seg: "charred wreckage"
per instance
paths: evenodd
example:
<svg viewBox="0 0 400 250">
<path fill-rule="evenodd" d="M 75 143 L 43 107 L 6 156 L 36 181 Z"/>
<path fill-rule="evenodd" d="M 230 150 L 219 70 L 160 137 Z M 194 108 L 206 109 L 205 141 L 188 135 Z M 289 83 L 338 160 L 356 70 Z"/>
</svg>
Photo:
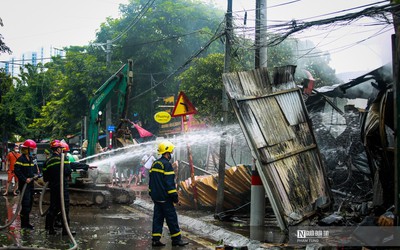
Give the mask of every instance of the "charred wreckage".
<svg viewBox="0 0 400 250">
<path fill-rule="evenodd" d="M 319 226 L 349 226 L 353 227 L 368 226 L 395 226 L 395 181 L 395 157 L 394 96 L 392 70 L 391 65 L 386 65 L 353 79 L 346 83 L 318 88 L 314 88 L 314 80 L 311 76 L 303 81 L 301 86 L 296 85 L 294 81 L 295 66 L 287 66 L 274 69 L 271 79 L 266 68 L 243 72 L 227 73 L 223 75 L 223 81 L 229 98 L 252 152 L 257 159 L 256 168 L 260 174 L 269 201 L 281 229 L 286 230 L 290 226 L 306 225 Z M 368 246 L 368 233 L 358 240 Z M 392 239 L 392 244 L 400 240 Z M 373 244 L 380 244 L 378 239 Z"/>
</svg>

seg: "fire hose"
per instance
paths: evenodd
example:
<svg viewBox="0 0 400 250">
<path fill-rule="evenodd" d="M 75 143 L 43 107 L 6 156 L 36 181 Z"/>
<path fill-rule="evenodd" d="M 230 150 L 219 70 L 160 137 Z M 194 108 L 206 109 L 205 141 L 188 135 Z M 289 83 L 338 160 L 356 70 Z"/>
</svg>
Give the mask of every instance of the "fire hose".
<svg viewBox="0 0 400 250">
<path fill-rule="evenodd" d="M 64 194 L 64 153 L 61 153 L 60 175 L 60 185 L 61 205 L 61 209 L 64 226 L 67 231 L 68 235 L 70 239 L 73 243 L 73 246 L 70 248 L 68 249 L 77 249 L 77 243 L 74 238 L 70 230 L 69 224 L 67 220 L 65 207 Z"/>
<path fill-rule="evenodd" d="M 46 182 L 42 189 L 41 194 L 40 192 L 39 204 L 39 208 L 40 216 L 42 217 L 46 215 L 49 209 L 50 208 L 45 209 L 47 210 L 43 212 L 43 201 L 44 195 L 49 184 L 50 183 Z"/>
<path fill-rule="evenodd" d="M 64 153 L 61 153 L 60 176 L 60 185 L 61 207 L 61 212 L 64 224 L 65 229 L 67 232 L 69 237 L 73 244 L 71 248 L 69 248 L 70 250 L 77 249 L 77 243 L 72 235 L 67 219 L 65 207 L 64 194 Z M 2 226 L 0 224 L 0 230 L 10 226 L 14 221 L 16 218 L 21 207 L 22 199 L 24 195 L 27 185 L 27 183 L 25 183 L 20 195 L 17 208 L 12 218 L 9 222 Z M 47 213 L 48 209 L 44 212 L 43 213 L 42 203 L 44 195 L 44 191 L 45 192 L 48 185 L 48 181 L 44 186 L 41 193 L 39 203 L 39 207 L 41 216 L 43 216 Z M 16 249 L 36 249 L 34 248 L 25 248 L 17 245 Z M 36 175 L 32 178 L 36 181 L 37 179 L 41 177 L 41 175 Z M 12 249 L 8 247 L 7 247 L 7 249 Z"/>
<path fill-rule="evenodd" d="M 21 208 L 22 200 L 28 183 L 25 183 L 22 190 L 19 198 L 17 207 L 14 214 L 13 215 L 10 221 L 4 225 L 0 225 L 0 230 L 8 227 L 14 222 Z M 35 175 L 33 178 L 34 181 L 38 180 L 41 176 L 42 175 Z"/>
</svg>

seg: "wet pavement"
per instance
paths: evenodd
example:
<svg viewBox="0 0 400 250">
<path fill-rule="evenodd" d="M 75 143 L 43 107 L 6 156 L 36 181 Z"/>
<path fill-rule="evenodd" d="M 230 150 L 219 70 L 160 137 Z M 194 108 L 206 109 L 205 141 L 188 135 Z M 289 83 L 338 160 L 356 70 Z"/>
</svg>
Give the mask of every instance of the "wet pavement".
<svg viewBox="0 0 400 250">
<path fill-rule="evenodd" d="M 151 242 L 152 204 L 147 195 L 146 188 L 138 189 L 136 193 L 137 197 L 134 203 L 130 205 L 122 205 L 114 204 L 106 209 L 102 209 L 94 206 L 70 206 L 71 230 L 76 232 L 74 239 L 80 249 L 117 249 L 121 250 L 128 249 L 152 249 Z M 155 249 L 215 249 L 221 239 L 226 244 L 237 246 L 247 246 L 251 249 L 258 249 L 260 242 L 256 241 L 250 241 L 245 235 L 247 230 L 243 230 L 244 235 L 227 230 L 215 224 L 212 214 L 205 212 L 181 211 L 178 207 L 179 220 L 184 240 L 189 241 L 190 245 L 183 247 L 172 247 L 166 224 L 161 242 L 167 243 L 165 247 L 159 247 Z M 45 218 L 40 216 L 38 204 L 34 204 L 31 214 L 31 223 L 35 226 L 34 230 L 20 229 L 19 215 L 8 228 L 0 230 L 0 249 L 16 249 L 23 247 L 53 249 L 68 249 L 74 247 L 72 239 L 61 234 L 61 229 L 58 230 L 57 235 L 48 235 L 44 228 Z M 17 207 L 19 196 L 0 196 L 0 225 L 6 225 L 7 218 L 11 218 Z M 5 174 L 0 172 L 1 186 L 3 191 L 5 184 Z"/>
</svg>

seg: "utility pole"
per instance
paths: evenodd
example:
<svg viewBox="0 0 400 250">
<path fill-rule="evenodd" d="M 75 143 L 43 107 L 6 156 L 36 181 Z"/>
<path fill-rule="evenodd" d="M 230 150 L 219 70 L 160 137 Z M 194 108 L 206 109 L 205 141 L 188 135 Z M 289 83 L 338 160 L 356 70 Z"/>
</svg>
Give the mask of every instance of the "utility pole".
<svg viewBox="0 0 400 250">
<path fill-rule="evenodd" d="M 256 24 L 255 31 L 256 29 L 255 38 L 255 43 L 256 47 L 255 54 L 255 68 L 266 67 L 267 67 L 267 20 L 266 1 L 268 0 L 256 0 L 256 19 L 255 26 Z"/>
<path fill-rule="evenodd" d="M 256 166 L 258 164 L 253 164 L 251 184 L 251 197 L 250 220 L 250 226 L 264 226 L 265 208 L 265 190 L 263 185 Z M 266 35 L 266 0 L 256 0 L 256 5 L 255 42 L 256 47 L 255 56 L 255 68 L 267 67 Z"/>
<path fill-rule="evenodd" d="M 219 213 L 223 211 L 224 195 L 224 188 L 225 190 L 224 181 L 225 176 L 226 146 L 226 131 L 222 135 L 220 143 L 219 171 L 218 172 L 218 184 L 216 204 L 216 213 Z M 224 69 L 224 73 L 230 72 L 231 56 L 231 46 L 232 26 L 233 28 L 232 21 L 232 0 L 228 0 L 227 12 L 225 16 L 226 21 L 225 36 L 226 36 L 225 43 L 225 52 Z M 227 125 L 228 115 L 228 100 L 225 87 L 223 85 L 222 90 L 222 107 L 223 113 L 222 122 L 225 127 Z"/>
<path fill-rule="evenodd" d="M 108 128 L 111 124 L 112 126 L 112 99 L 111 99 L 107 102 L 106 107 L 106 128 Z M 107 40 L 106 45 L 106 51 L 105 49 L 106 55 L 106 62 L 107 70 L 109 70 L 111 62 L 111 40 Z M 110 146 L 109 144 L 110 140 L 110 136 L 107 130 L 106 132 L 106 146 Z"/>
</svg>

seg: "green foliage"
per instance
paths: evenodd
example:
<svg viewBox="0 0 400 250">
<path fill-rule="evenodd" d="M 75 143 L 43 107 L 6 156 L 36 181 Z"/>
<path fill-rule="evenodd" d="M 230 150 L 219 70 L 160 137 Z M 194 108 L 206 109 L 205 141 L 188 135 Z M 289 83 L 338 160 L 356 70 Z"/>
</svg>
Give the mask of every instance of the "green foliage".
<svg viewBox="0 0 400 250">
<path fill-rule="evenodd" d="M 15 89 L 12 83 L 12 78 L 5 73 L 3 69 L 0 69 L 0 118 L 1 116 L 0 123 L 0 135 L 4 138 L 8 138 L 12 136 L 11 132 L 18 133 L 18 127 L 16 121 L 16 113 L 13 107 L 16 102 L 19 100 L 14 98 Z"/>
<path fill-rule="evenodd" d="M 42 133 L 39 137 L 43 135 L 53 138 L 63 138 L 68 134 L 73 134 L 81 129 L 83 117 L 88 114 L 89 108 L 89 101 L 94 92 L 105 80 L 108 74 L 105 67 L 105 63 L 101 63 L 93 56 L 79 52 L 83 49 L 75 47 L 67 50 L 67 54 L 65 59 L 57 58 L 45 66 L 49 69 L 43 73 L 44 77 L 48 82 L 50 101 L 43 103 L 40 112 L 40 116 L 36 116 L 33 123 L 29 127 L 35 131 L 39 131 Z"/>
<path fill-rule="evenodd" d="M 0 114 L 2 118 L 0 123 L 4 138 L 10 138 L 8 130 L 27 138 L 37 139 L 50 138 L 65 138 L 67 134 L 74 134 L 81 130 L 82 118 L 89 114 L 89 102 L 95 91 L 130 58 L 134 60 L 134 79 L 128 112 L 128 117 L 137 112 L 144 128 L 156 134 L 158 126 L 153 120 L 158 98 L 177 94 L 179 90 L 183 90 L 198 109 L 198 116 L 210 124 L 218 124 L 222 116 L 221 100 L 222 96 L 222 74 L 224 66 L 223 44 L 218 40 L 205 49 L 205 45 L 223 31 L 224 13 L 220 10 L 199 0 L 158 0 L 146 9 L 147 0 L 130 0 L 128 4 L 119 6 L 123 17 L 117 19 L 109 18 L 101 24 L 95 42 L 105 48 L 107 40 L 112 41 L 111 60 L 107 68 L 105 51 L 99 47 L 93 46 L 82 47 L 76 46 L 66 48 L 66 58 L 54 57 L 52 61 L 43 65 L 25 65 L 12 85 L 12 79 L 0 71 L 0 83 L 1 97 Z M 290 64 L 298 65 L 297 71 L 301 80 L 303 69 L 308 70 L 317 81 L 317 86 L 335 84 L 334 72 L 329 66 L 329 55 L 314 58 L 301 51 L 305 49 L 314 52 L 319 52 L 309 43 L 305 43 L 292 39 L 288 39 L 278 46 L 268 48 L 268 68 Z M 231 71 L 249 70 L 254 68 L 254 58 L 253 41 L 233 36 L 232 61 Z M 230 119 L 235 119 L 231 112 Z"/>
<path fill-rule="evenodd" d="M 303 79 L 307 77 L 305 71 L 309 71 L 316 81 L 315 87 L 328 86 L 335 84 L 339 82 L 335 75 L 335 71 L 329 65 L 330 57 L 329 53 L 324 53 L 315 47 L 315 46 L 310 40 L 302 41 L 295 39 L 287 39 L 277 46 L 271 47 L 268 48 L 268 67 L 270 68 L 288 65 L 297 65 L 295 76 L 296 81 L 300 84 Z"/>
<path fill-rule="evenodd" d="M 10 48 L 5 44 L 3 40 L 3 37 L 0 33 L 0 55 L 3 52 L 11 54 L 10 53 L 12 52 Z M 0 20 L 0 26 L 3 26 L 3 23 L 1 17 Z"/>
<path fill-rule="evenodd" d="M 153 117 L 157 98 L 177 94 L 179 84 L 172 75 L 175 71 L 187 62 L 214 34 L 224 17 L 224 12 L 200 1 L 172 0 L 156 0 L 138 21 L 137 18 L 148 1 L 138 0 L 133 0 L 119 8 L 123 16 L 118 19 L 107 19 L 107 22 L 102 24 L 96 40 L 97 43 L 104 43 L 108 40 L 117 39 L 113 43 L 112 60 L 118 60 L 125 63 L 130 57 L 134 62 L 134 85 L 132 89 L 130 108 L 130 114 L 135 112 L 139 114 L 139 118 L 142 122 L 143 126 L 154 133 L 159 125 L 154 122 Z M 222 44 L 214 43 L 204 54 L 223 51 Z M 126 27 L 131 27 L 126 33 Z"/>
<path fill-rule="evenodd" d="M 197 108 L 200 119 L 205 120 L 211 124 L 218 124 L 222 116 L 222 104 L 221 100 L 222 92 L 222 76 L 224 64 L 224 54 L 212 54 L 205 58 L 200 58 L 195 61 L 192 66 L 179 76 L 179 80 L 181 81 L 180 90 L 184 91 L 189 97 L 192 102 Z M 301 84 L 302 80 L 307 77 L 305 71 L 309 71 L 316 80 L 316 87 L 327 85 L 331 85 L 338 82 L 333 69 L 329 67 L 329 55 L 317 57 L 305 57 L 299 58 L 299 48 L 302 51 L 311 51 L 318 52 L 310 41 L 303 42 L 293 39 L 288 39 L 277 46 L 269 47 L 267 51 L 268 55 L 268 60 L 267 64 L 271 74 L 274 67 L 290 65 L 297 65 L 296 74 L 298 84 Z M 240 37 L 235 37 L 235 44 L 232 49 L 232 63 L 230 71 L 238 71 L 249 70 L 254 68 L 252 60 L 254 56 L 250 54 L 254 50 L 245 49 L 250 47 L 251 41 L 240 39 Z M 233 121 L 232 115 L 229 120 Z"/>
<path fill-rule="evenodd" d="M 198 111 L 197 117 L 198 116 L 207 121 L 208 124 L 217 124 L 220 122 L 222 115 L 222 75 L 224 67 L 224 54 L 211 54 L 204 58 L 199 58 L 194 61 L 193 65 L 184 72 L 178 77 L 181 82 L 180 89 L 185 92 L 185 93 L 196 107 Z"/>
</svg>

